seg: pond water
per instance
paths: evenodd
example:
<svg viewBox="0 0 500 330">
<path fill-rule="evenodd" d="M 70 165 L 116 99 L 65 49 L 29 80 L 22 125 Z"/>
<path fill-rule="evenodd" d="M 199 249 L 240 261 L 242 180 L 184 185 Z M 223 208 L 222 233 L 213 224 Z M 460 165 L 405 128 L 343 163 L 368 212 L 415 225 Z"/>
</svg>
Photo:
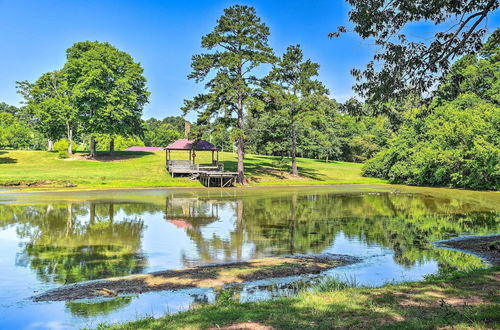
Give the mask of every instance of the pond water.
<svg viewBox="0 0 500 330">
<path fill-rule="evenodd" d="M 0 329 L 93 327 L 103 322 L 114 322 L 178 312 L 196 304 L 213 302 L 219 293 L 211 289 L 202 289 L 156 292 L 105 299 L 34 303 L 30 297 L 61 285 L 116 276 L 271 256 L 326 253 L 350 255 L 361 258 L 361 262 L 331 270 L 327 274 L 354 279 L 361 285 L 380 285 L 385 283 L 421 279 L 427 274 L 458 269 L 467 269 L 484 266 L 477 256 L 434 246 L 433 242 L 458 236 L 475 234 L 486 235 L 500 232 L 500 193 L 494 193 L 381 185 L 351 185 L 326 187 L 278 188 L 106 191 L 59 193 L 0 193 Z M 289 294 L 286 284 L 295 278 L 249 283 L 239 288 L 237 297 L 242 301 L 265 299 L 282 294 Z"/>
</svg>

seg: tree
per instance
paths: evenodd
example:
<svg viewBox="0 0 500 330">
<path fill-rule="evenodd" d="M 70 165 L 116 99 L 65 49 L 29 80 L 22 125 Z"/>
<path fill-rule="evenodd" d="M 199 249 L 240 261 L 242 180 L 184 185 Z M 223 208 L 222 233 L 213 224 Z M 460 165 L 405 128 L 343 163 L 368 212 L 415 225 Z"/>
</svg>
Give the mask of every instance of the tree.
<svg viewBox="0 0 500 330">
<path fill-rule="evenodd" d="M 245 140 L 244 129 L 245 107 L 251 101 L 253 89 L 259 80 L 251 73 L 261 64 L 274 62 L 273 50 L 268 46 L 269 29 L 258 17 L 254 8 L 246 6 L 235 5 L 224 10 L 224 15 L 219 18 L 213 31 L 202 38 L 202 47 L 208 50 L 215 50 L 211 53 L 194 55 L 192 59 L 192 73 L 187 77 L 201 83 L 210 76 L 205 86 L 209 91 L 205 94 L 199 94 L 191 100 L 186 100 L 183 109 L 184 113 L 191 111 L 198 111 L 198 123 L 203 124 L 207 123 L 213 118 L 218 116 L 229 118 L 235 115 L 237 119 L 234 132 L 237 143 L 238 155 L 238 182 L 244 184 L 244 162 Z"/>
<path fill-rule="evenodd" d="M 461 94 L 470 93 L 477 95 L 482 99 L 500 106 L 500 29 L 496 29 L 488 39 L 483 49 L 479 52 L 478 56 L 468 55 L 456 61 L 446 76 L 442 79 L 442 83 L 436 91 L 436 98 L 433 105 L 441 105 L 448 101 L 452 101 Z"/>
<path fill-rule="evenodd" d="M 155 146 L 160 147 L 168 145 L 174 141 L 183 137 L 184 125 L 185 121 L 182 117 L 178 116 L 170 116 L 163 119 L 164 120 L 159 120 L 155 118 L 151 118 L 145 121 L 144 122 L 144 141 L 145 145 L 150 146 Z"/>
<path fill-rule="evenodd" d="M 499 5 L 498 0 L 422 0 L 380 1 L 346 0 L 352 7 L 348 17 L 354 25 L 354 31 L 364 39 L 373 39 L 380 51 L 375 54 L 364 70 L 353 69 L 352 73 L 358 82 L 353 88 L 371 104 L 382 104 L 392 99 L 398 100 L 411 93 L 422 94 L 432 88 L 443 74 L 448 71 L 454 58 L 461 55 L 474 53 L 481 48 L 482 38 L 485 34 L 487 18 Z M 419 39 L 409 36 L 406 29 L 409 24 L 424 21 L 437 25 L 437 31 L 432 38 Z M 341 25 L 336 32 L 328 34 L 331 37 L 337 37 L 348 30 Z"/>
<path fill-rule="evenodd" d="M 127 53 L 119 50 L 108 43 L 86 41 L 76 43 L 67 50 L 67 61 L 63 69 L 67 75 L 69 88 L 73 94 L 72 101 L 74 105 L 78 109 L 84 125 L 84 129 L 91 137 L 91 157 L 96 156 L 95 134 L 108 134 L 112 136 L 110 143 L 110 153 L 114 151 L 114 135 L 141 135 L 142 123 L 141 117 L 144 105 L 148 102 L 149 93 L 146 87 L 146 79 L 143 75 L 143 68 Z"/>
<path fill-rule="evenodd" d="M 72 154 L 73 137 L 78 123 L 78 109 L 71 103 L 72 92 L 68 87 L 67 77 L 64 71 L 58 70 L 43 74 L 35 83 L 30 83 L 25 81 L 17 83 L 18 90 L 24 97 L 29 111 L 33 116 L 36 123 L 35 127 L 50 140 L 53 141 L 60 139 L 65 134 L 68 140 L 68 154 Z"/>
<path fill-rule="evenodd" d="M 304 60 L 303 53 L 299 45 L 293 45 L 288 47 L 282 58 L 277 61 L 269 74 L 265 79 L 266 83 L 266 90 L 268 95 L 272 101 L 272 107 L 276 107 L 281 117 L 285 118 L 290 129 L 291 159 L 292 163 L 291 174 L 297 177 L 298 173 L 296 158 L 297 156 L 297 121 L 304 120 L 306 116 L 311 115 L 317 108 L 313 106 L 306 106 L 306 98 L 312 95 L 323 95 L 329 92 L 320 81 L 312 78 L 318 76 L 319 64 L 313 63 L 310 59 Z"/>
<path fill-rule="evenodd" d="M 429 107 L 422 107 L 411 112 L 396 136 L 390 140 L 386 149 L 381 151 L 364 166 L 364 173 L 368 175 L 387 178 L 393 182 L 422 185 L 441 185 L 478 189 L 500 189 L 500 108 L 498 104 L 499 75 L 498 71 L 498 40 L 495 48 L 488 42 L 480 57 L 472 58 L 468 55 L 457 61 L 438 89 L 438 94 Z M 481 72 L 486 73 L 481 78 L 477 77 Z"/>
</svg>

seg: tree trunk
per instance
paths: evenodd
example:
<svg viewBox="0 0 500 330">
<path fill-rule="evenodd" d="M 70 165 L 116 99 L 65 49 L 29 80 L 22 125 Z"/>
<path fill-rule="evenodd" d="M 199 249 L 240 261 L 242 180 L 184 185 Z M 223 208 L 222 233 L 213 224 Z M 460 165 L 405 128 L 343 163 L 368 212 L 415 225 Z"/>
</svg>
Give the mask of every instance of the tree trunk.
<svg viewBox="0 0 500 330">
<path fill-rule="evenodd" d="M 291 129 L 292 131 L 291 133 L 292 137 L 292 148 L 291 152 L 292 164 L 291 172 L 292 176 L 298 176 L 298 171 L 296 158 L 297 140 L 297 135 L 295 123 L 293 121 Z"/>
<path fill-rule="evenodd" d="M 113 223 L 114 221 L 114 216 L 115 212 L 114 209 L 114 205 L 115 204 L 111 203 L 109 205 L 109 219 L 110 223 Z"/>
<path fill-rule="evenodd" d="M 245 184 L 244 171 L 244 139 L 242 135 L 243 134 L 244 124 L 243 102 L 241 94 L 238 97 L 238 129 L 240 130 L 237 142 L 237 155 L 238 153 L 237 170 L 238 174 L 237 179 L 238 184 Z"/>
<path fill-rule="evenodd" d="M 48 151 L 54 151 L 54 141 L 52 139 L 48 139 Z"/>
<path fill-rule="evenodd" d="M 113 155 L 115 150 L 114 138 L 111 138 L 110 140 L 109 147 L 109 151 L 110 155 Z"/>
<path fill-rule="evenodd" d="M 71 127 L 68 122 L 67 126 L 67 130 L 68 146 L 68 150 L 67 150 L 69 155 L 72 155 L 73 151 L 72 152 L 73 136 L 73 131 Z"/>
<path fill-rule="evenodd" d="M 96 204 L 92 202 L 91 201 L 89 208 L 89 222 L 90 224 L 94 224 L 95 222 L 96 208 Z"/>
<path fill-rule="evenodd" d="M 93 136 L 91 136 L 90 147 L 90 156 L 91 158 L 95 158 L 96 156 L 96 144 L 95 137 Z"/>
</svg>

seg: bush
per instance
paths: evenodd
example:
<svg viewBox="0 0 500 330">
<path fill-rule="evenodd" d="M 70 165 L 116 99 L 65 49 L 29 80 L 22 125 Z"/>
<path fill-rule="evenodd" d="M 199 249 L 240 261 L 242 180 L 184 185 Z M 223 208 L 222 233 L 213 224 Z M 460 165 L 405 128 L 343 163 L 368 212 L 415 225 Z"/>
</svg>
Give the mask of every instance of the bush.
<svg viewBox="0 0 500 330">
<path fill-rule="evenodd" d="M 61 140 L 56 141 L 53 146 L 54 150 L 58 152 L 65 151 L 67 152 L 69 143 L 67 139 L 59 139 Z M 72 147 L 74 151 L 75 149 L 75 143 L 73 141 Z"/>
<path fill-rule="evenodd" d="M 475 96 L 466 94 L 453 101 L 436 108 L 432 114 L 422 120 L 417 112 L 401 129 L 397 137 L 390 140 L 388 148 L 380 152 L 365 164 L 363 171 L 363 175 L 386 178 L 395 183 L 401 183 L 417 185 L 445 186 L 478 189 L 500 189 L 500 108 Z"/>
</svg>

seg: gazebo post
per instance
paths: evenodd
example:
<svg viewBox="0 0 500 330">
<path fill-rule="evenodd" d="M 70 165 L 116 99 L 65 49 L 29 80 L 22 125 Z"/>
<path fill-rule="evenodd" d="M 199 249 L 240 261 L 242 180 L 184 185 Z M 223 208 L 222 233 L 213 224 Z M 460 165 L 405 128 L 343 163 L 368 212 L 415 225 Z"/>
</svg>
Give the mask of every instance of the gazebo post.
<svg viewBox="0 0 500 330">
<path fill-rule="evenodd" d="M 191 164 L 192 162 L 192 156 L 190 148 L 188 151 L 189 153 L 189 160 Z"/>
<path fill-rule="evenodd" d="M 211 154 L 212 158 L 211 156 L 212 161 L 212 164 L 214 164 L 214 152 L 212 149 L 212 156 Z"/>
<path fill-rule="evenodd" d="M 219 160 L 219 151 L 217 150 L 216 154 L 217 154 L 216 158 L 217 156 L 217 163 Z"/>
</svg>

